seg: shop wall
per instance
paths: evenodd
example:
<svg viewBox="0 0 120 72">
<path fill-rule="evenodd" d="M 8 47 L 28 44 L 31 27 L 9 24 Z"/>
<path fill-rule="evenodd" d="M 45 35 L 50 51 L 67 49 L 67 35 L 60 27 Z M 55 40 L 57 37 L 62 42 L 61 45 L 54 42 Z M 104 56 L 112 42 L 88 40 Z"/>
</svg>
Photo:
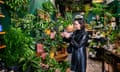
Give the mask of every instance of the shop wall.
<svg viewBox="0 0 120 72">
<path fill-rule="evenodd" d="M 4 18 L 0 18 L 0 23 L 2 26 L 4 31 L 6 31 L 10 28 L 11 22 L 10 14 L 7 8 L 4 4 L 2 4 L 0 5 L 2 14 L 6 16 Z"/>
<path fill-rule="evenodd" d="M 46 2 L 47 1 L 49 0 L 31 0 L 30 5 L 29 12 L 33 14 L 34 13 L 36 9 L 42 9 L 42 3 Z"/>
</svg>

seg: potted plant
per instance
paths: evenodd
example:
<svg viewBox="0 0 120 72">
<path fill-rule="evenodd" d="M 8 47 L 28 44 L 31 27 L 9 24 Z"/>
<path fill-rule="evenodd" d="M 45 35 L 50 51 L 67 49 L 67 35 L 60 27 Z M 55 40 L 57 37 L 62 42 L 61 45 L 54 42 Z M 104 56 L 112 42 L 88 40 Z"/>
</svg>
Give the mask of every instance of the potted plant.
<svg viewBox="0 0 120 72">
<path fill-rule="evenodd" d="M 22 57 L 20 58 L 19 63 L 21 66 L 23 72 L 39 72 L 40 70 L 40 66 L 41 58 L 40 57 L 36 57 L 36 55 L 34 55 L 27 57 L 28 58 Z"/>
<path fill-rule="evenodd" d="M 10 66 L 14 66 L 18 65 L 18 61 L 19 61 L 21 57 L 27 58 L 29 56 L 34 55 L 34 52 L 30 47 L 32 44 L 33 39 L 27 35 L 23 33 L 21 29 L 19 28 L 12 28 L 14 27 L 10 28 L 10 29 L 5 36 L 4 40 L 5 38 L 6 47 L 2 53 L 1 52 L 0 57 L 4 60 L 8 67 Z"/>
</svg>

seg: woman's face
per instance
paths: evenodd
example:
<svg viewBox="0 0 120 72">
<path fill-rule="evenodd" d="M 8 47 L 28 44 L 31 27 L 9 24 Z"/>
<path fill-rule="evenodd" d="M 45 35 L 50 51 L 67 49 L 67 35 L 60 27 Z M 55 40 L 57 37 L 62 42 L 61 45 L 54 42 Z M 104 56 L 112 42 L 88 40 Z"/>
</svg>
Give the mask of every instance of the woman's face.
<svg viewBox="0 0 120 72">
<path fill-rule="evenodd" d="M 76 22 L 75 20 L 73 26 L 75 30 L 80 30 L 81 28 L 81 24 L 79 24 L 79 23 L 76 19 Z"/>
</svg>

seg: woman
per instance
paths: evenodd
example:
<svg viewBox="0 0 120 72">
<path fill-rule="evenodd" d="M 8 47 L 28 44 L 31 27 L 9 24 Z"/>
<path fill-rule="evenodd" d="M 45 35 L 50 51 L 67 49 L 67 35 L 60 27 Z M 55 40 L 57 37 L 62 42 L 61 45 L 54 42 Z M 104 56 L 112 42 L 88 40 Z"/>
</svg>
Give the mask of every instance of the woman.
<svg viewBox="0 0 120 72">
<path fill-rule="evenodd" d="M 63 32 L 62 36 L 63 36 L 65 41 L 69 42 L 69 46 L 68 48 L 69 54 L 71 52 L 72 53 L 71 66 L 71 70 L 74 72 L 86 72 L 86 48 L 88 40 L 88 34 L 85 30 L 85 26 L 84 21 L 85 20 L 81 19 L 78 18 L 74 20 L 74 22 L 73 26 L 75 30 L 71 36 L 69 33 Z"/>
</svg>

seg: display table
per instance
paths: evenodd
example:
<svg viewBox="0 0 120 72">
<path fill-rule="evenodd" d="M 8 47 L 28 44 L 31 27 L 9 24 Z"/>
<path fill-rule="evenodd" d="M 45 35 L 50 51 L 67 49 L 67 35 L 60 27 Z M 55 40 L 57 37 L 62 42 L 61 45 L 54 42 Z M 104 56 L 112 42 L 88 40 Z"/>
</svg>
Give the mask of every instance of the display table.
<svg viewBox="0 0 120 72">
<path fill-rule="evenodd" d="M 110 72 L 120 72 L 120 69 L 119 71 L 120 67 L 117 65 L 120 65 L 120 55 L 116 54 L 118 53 L 113 53 L 113 52 L 103 48 L 91 48 L 93 49 L 97 52 L 96 59 L 102 60 L 102 72 L 106 72 L 106 66 L 105 66 L 107 63 L 108 69 L 107 71 Z M 118 67 L 119 67 L 119 68 L 118 68 Z"/>
<path fill-rule="evenodd" d="M 110 51 L 106 49 L 102 48 L 102 51 L 100 52 L 104 52 L 102 54 L 102 60 L 103 58 L 102 64 L 103 62 L 102 67 L 102 72 L 104 72 L 105 71 L 104 66 L 105 62 L 108 64 L 110 64 L 112 68 L 112 71 L 110 72 L 120 72 L 117 67 L 117 64 L 120 63 L 120 55 L 118 55 L 114 53 L 113 53 Z"/>
</svg>

